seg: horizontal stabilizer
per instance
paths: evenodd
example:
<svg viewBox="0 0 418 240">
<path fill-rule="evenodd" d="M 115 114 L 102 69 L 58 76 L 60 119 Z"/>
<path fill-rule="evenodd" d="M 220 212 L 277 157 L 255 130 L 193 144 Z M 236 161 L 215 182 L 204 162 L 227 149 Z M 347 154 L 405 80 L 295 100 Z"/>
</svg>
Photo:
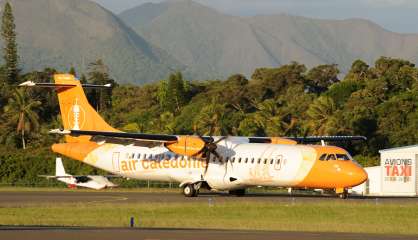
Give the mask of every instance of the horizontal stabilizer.
<svg viewBox="0 0 418 240">
<path fill-rule="evenodd" d="M 38 177 L 43 177 L 48 179 L 52 179 L 69 178 L 86 178 L 97 177 L 114 178 L 122 178 L 122 176 L 116 175 L 65 175 L 61 176 L 43 175 L 38 175 Z"/>
<path fill-rule="evenodd" d="M 60 87 L 69 88 L 77 86 L 76 84 L 68 84 L 50 83 L 36 83 L 32 81 L 29 81 L 19 84 L 19 86 L 24 87 L 36 87 L 53 88 Z M 81 86 L 84 88 L 109 88 L 113 85 L 109 84 L 102 85 L 88 84 L 82 84 Z"/>
<path fill-rule="evenodd" d="M 38 175 L 38 177 L 43 177 L 49 179 L 53 179 L 66 178 L 70 178 L 73 177 L 69 175 L 65 176 L 58 176 L 44 175 Z"/>
<path fill-rule="evenodd" d="M 177 136 L 173 135 L 161 135 L 153 134 L 131 133 L 116 132 L 94 131 L 72 130 L 66 130 L 54 129 L 56 130 L 51 130 L 50 133 L 57 134 L 69 135 L 74 136 L 79 136 L 83 135 L 92 136 L 99 136 L 106 137 L 119 138 L 137 140 L 145 141 L 166 142 L 177 142 L 178 140 Z"/>
</svg>

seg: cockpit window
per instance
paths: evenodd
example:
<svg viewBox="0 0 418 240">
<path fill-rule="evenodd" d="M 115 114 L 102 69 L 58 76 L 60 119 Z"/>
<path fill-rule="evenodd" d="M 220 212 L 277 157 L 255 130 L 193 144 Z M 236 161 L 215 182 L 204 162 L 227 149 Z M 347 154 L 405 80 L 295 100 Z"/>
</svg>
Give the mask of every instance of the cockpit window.
<svg viewBox="0 0 418 240">
<path fill-rule="evenodd" d="M 334 154 L 330 154 L 328 155 L 326 160 L 336 160 L 336 159 Z"/>
<path fill-rule="evenodd" d="M 321 155 L 319 159 L 320 160 L 322 161 L 326 159 L 327 153 L 326 155 L 325 153 Z"/>
<path fill-rule="evenodd" d="M 336 154 L 337 161 L 338 160 L 340 160 L 347 161 L 351 159 L 345 154 Z"/>
</svg>

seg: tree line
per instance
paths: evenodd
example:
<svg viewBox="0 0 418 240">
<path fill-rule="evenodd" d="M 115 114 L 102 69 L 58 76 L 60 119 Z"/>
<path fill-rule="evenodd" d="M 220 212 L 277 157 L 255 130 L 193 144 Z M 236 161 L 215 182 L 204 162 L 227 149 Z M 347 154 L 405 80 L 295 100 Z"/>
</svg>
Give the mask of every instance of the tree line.
<svg viewBox="0 0 418 240">
<path fill-rule="evenodd" d="M 158 82 L 141 86 L 119 85 L 111 77 L 105 63 L 100 59 L 90 64 L 86 73 L 78 74 L 73 67 L 67 71 L 75 75 L 84 83 L 103 84 L 112 83 L 112 89 L 86 90 L 90 102 L 109 123 L 123 131 L 132 132 L 178 134 L 260 136 L 356 135 L 363 135 L 369 138 L 366 143 L 343 143 L 343 147 L 347 148 L 362 165 L 369 166 L 378 164 L 378 149 L 414 144 L 418 143 L 418 70 L 412 62 L 400 59 L 381 57 L 371 66 L 360 60 L 354 61 L 349 72 L 341 74 L 337 65 L 329 64 L 309 68 L 296 61 L 276 68 L 257 68 L 250 78 L 239 74 L 233 75 L 226 79 L 199 81 L 185 79 L 181 72 L 177 72 Z M 45 183 L 44 179 L 37 178 L 37 174 L 53 174 L 56 156 L 49 150 L 51 143 L 62 141 L 60 137 L 47 134 L 48 130 L 61 127 L 58 102 L 55 92 L 42 89 L 25 89 L 15 87 L 23 81 L 52 82 L 52 77 L 58 70 L 47 68 L 41 71 L 23 72 L 19 69 L 19 58 L 17 50 L 15 26 L 11 6 L 6 2 L 2 18 L 1 34 L 4 45 L 3 53 L 4 65 L 0 67 L 0 183 L 25 184 L 36 184 Z M 78 162 L 65 159 L 64 163 L 70 172 L 77 174 L 96 174 L 102 172 Z"/>
</svg>

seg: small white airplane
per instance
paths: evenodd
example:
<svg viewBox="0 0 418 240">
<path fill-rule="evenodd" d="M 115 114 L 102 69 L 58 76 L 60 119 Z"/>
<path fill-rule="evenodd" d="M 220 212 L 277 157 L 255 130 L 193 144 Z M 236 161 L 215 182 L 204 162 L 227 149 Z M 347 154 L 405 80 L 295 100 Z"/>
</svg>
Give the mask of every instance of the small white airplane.
<svg viewBox="0 0 418 240">
<path fill-rule="evenodd" d="M 366 172 L 350 155 L 346 150 L 333 146 L 325 146 L 325 142 L 366 140 L 361 136 L 281 137 L 200 136 L 130 133 L 122 132 L 110 126 L 95 110 L 89 103 L 84 93 L 83 87 L 108 87 L 82 84 L 71 74 L 58 74 L 54 76 L 55 83 L 43 83 L 25 82 L 19 86 L 53 88 L 57 91 L 63 128 L 51 131 L 52 133 L 65 135 L 65 143 L 52 144 L 52 151 L 123 177 L 142 180 L 169 181 L 178 182 L 186 197 L 196 197 L 202 187 L 211 190 L 229 191 L 233 195 L 244 195 L 246 188 L 261 186 L 282 187 L 291 188 L 332 190 L 343 199 L 347 197 L 349 188 L 363 183 L 368 177 Z M 308 145 L 316 142 L 322 142 L 322 145 Z"/>
<path fill-rule="evenodd" d="M 108 177 L 118 177 L 116 176 L 111 176 L 89 175 L 71 175 L 66 173 L 61 158 L 56 158 L 56 171 L 55 176 L 39 175 L 40 177 L 44 177 L 48 179 L 55 179 L 62 182 L 66 183 L 69 188 L 74 188 L 78 186 L 81 187 L 89 188 L 98 190 L 106 188 L 110 188 L 117 187 L 117 185 L 109 181 Z"/>
</svg>

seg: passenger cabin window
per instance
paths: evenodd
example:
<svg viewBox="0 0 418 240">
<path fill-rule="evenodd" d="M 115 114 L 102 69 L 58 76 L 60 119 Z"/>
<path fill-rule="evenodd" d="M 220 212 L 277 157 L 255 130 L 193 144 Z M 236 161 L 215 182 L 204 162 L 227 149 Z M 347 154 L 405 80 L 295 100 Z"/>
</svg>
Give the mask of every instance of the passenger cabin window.
<svg viewBox="0 0 418 240">
<path fill-rule="evenodd" d="M 336 159 L 334 154 L 330 154 L 328 155 L 326 160 L 336 160 Z"/>
<path fill-rule="evenodd" d="M 144 159 L 148 158 L 147 157 L 147 154 L 144 154 Z"/>
<path fill-rule="evenodd" d="M 240 157 L 238 160 L 238 163 L 241 163 L 242 159 Z"/>
<path fill-rule="evenodd" d="M 261 158 L 259 158 L 257 162 L 259 165 L 261 162 Z"/>
<path fill-rule="evenodd" d="M 264 159 L 264 164 L 267 164 L 267 159 Z"/>
<path fill-rule="evenodd" d="M 253 157 L 251 160 L 251 163 L 254 163 L 255 161 L 255 159 Z"/>
<path fill-rule="evenodd" d="M 338 160 L 347 161 L 351 159 L 345 154 L 336 154 L 337 161 Z"/>
<path fill-rule="evenodd" d="M 233 157 L 231 161 L 233 164 L 235 161 L 235 157 Z"/>
<path fill-rule="evenodd" d="M 326 159 L 327 153 L 326 155 L 325 153 L 321 155 L 319 159 L 319 160 L 324 161 Z"/>
<path fill-rule="evenodd" d="M 274 163 L 274 159 L 271 159 L 270 162 L 270 164 L 273 164 Z"/>
<path fill-rule="evenodd" d="M 248 163 L 248 158 L 245 158 L 245 163 Z"/>
<path fill-rule="evenodd" d="M 277 159 L 276 162 L 276 164 L 280 164 L 280 159 Z"/>
</svg>

